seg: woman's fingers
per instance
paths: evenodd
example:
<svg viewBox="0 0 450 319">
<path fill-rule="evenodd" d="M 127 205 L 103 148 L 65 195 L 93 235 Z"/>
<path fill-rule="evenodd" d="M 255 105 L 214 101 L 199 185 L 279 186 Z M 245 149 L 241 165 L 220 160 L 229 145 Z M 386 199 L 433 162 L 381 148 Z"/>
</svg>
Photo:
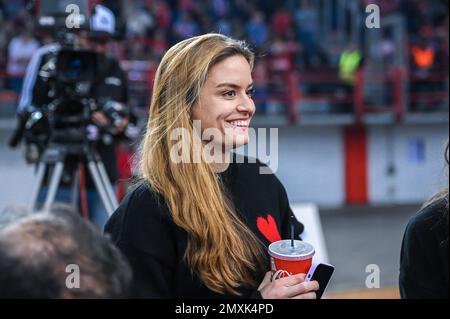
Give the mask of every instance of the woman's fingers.
<svg viewBox="0 0 450 319">
<path fill-rule="evenodd" d="M 264 288 L 268 283 L 269 285 L 271 281 L 271 277 L 272 273 L 271 271 L 267 272 L 266 273 L 263 280 L 258 288 L 258 292 L 259 291 Z"/>
<path fill-rule="evenodd" d="M 296 285 L 301 283 L 304 282 L 304 281 L 306 274 L 301 273 L 299 274 L 281 278 L 276 280 L 275 282 L 276 282 L 279 284 L 287 287 Z"/>
<path fill-rule="evenodd" d="M 271 273 L 267 272 L 263 280 L 258 289 L 263 297 L 263 298 L 276 299 L 286 298 L 301 299 L 316 299 L 315 291 L 319 290 L 319 286 L 317 281 L 305 281 L 306 274 L 298 274 L 278 279 L 274 281 L 271 281 Z"/>
<path fill-rule="evenodd" d="M 293 298 L 298 297 L 305 296 L 305 299 L 315 299 L 315 293 L 319 288 L 318 282 L 316 281 L 312 281 L 310 282 L 306 281 L 293 286 L 287 288 L 286 293 L 289 298 Z M 313 297 L 314 298 L 309 298 L 309 297 Z"/>
<path fill-rule="evenodd" d="M 292 299 L 316 299 L 317 297 L 316 298 L 316 293 L 314 292 L 309 292 L 309 293 L 298 295 L 291 298 Z"/>
</svg>

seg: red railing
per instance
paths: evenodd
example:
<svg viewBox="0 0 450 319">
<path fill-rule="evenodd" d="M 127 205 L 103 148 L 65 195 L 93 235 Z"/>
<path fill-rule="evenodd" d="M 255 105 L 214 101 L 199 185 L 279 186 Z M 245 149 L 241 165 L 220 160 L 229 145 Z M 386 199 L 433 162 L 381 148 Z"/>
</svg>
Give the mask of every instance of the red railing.
<svg viewBox="0 0 450 319">
<path fill-rule="evenodd" d="M 319 86 L 323 84 L 339 86 L 343 84 L 336 68 L 318 69 L 303 70 L 301 69 L 274 71 L 270 73 L 265 82 L 266 87 L 277 88 L 268 93 L 269 97 L 268 99 L 286 104 L 286 114 L 290 124 L 296 124 L 302 113 L 302 102 L 308 100 L 326 100 L 333 108 L 333 103 L 344 103 L 353 104 L 356 123 L 362 123 L 364 116 L 370 113 L 382 111 L 394 112 L 396 120 L 403 118 L 405 101 L 403 85 L 406 76 L 405 71 L 400 68 L 391 69 L 387 74 L 377 78 L 372 76 L 368 79 L 365 79 L 363 70 L 357 72 L 356 79 L 352 90 L 344 94 L 333 92 L 327 92 L 313 93 L 302 91 L 301 87 L 305 85 L 315 85 Z M 150 101 L 153 83 L 157 65 L 146 62 L 128 61 L 122 61 L 122 66 L 128 71 L 131 87 L 135 86 L 140 89 L 142 94 L 146 94 L 148 103 Z M 392 93 L 392 101 L 390 105 L 386 105 L 378 108 L 373 106 L 369 107 L 364 95 L 364 88 L 368 80 L 372 81 L 385 82 L 388 84 L 388 88 Z M 262 102 L 263 98 L 256 96 L 255 103 Z"/>
<path fill-rule="evenodd" d="M 406 104 L 405 97 L 405 89 L 404 85 L 406 77 L 406 73 L 404 69 L 405 68 L 398 67 L 391 69 L 392 73 L 391 75 L 393 82 L 393 108 L 396 119 L 398 121 L 402 120 L 406 110 L 405 109 Z"/>
<path fill-rule="evenodd" d="M 448 106 L 448 87 L 449 79 L 448 74 L 440 72 L 436 72 L 426 76 L 420 76 L 415 74 L 411 74 L 409 78 L 409 89 L 410 87 L 409 95 L 410 107 L 409 111 L 413 112 L 418 111 L 413 109 L 416 103 L 425 103 L 431 110 L 431 106 L 437 103 L 446 101 Z M 428 90 L 423 91 L 423 88 L 427 88 Z M 416 87 L 420 85 L 420 89 Z M 419 90 L 414 91 L 413 89 L 417 89 Z"/>
<path fill-rule="evenodd" d="M 269 101 L 284 103 L 287 107 L 286 114 L 290 123 L 293 124 L 297 123 L 298 113 L 297 103 L 300 99 L 300 93 L 298 87 L 298 74 L 291 70 L 270 70 L 266 78 L 263 79 L 265 90 L 273 89 L 269 93 L 269 98 L 256 95 L 254 98 L 255 103 L 260 103 Z M 258 87 L 260 84 L 256 78 L 254 85 Z"/>
<path fill-rule="evenodd" d="M 305 104 L 309 102 L 317 102 L 322 101 L 327 110 L 323 114 L 338 113 L 351 113 L 355 112 L 353 105 L 355 104 L 355 92 L 354 85 L 344 82 L 340 77 L 338 68 L 332 67 L 321 67 L 315 68 L 297 69 L 294 73 L 298 75 L 297 87 L 301 98 L 297 101 L 299 116 L 306 115 Z"/>
</svg>

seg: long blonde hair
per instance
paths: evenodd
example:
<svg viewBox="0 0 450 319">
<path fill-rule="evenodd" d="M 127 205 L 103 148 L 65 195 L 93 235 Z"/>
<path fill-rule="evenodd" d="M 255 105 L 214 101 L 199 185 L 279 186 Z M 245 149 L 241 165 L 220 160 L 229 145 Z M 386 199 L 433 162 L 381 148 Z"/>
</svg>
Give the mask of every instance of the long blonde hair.
<svg viewBox="0 0 450 319">
<path fill-rule="evenodd" d="M 203 160 L 198 163 L 186 162 L 176 163 L 170 160 L 170 149 L 181 142 L 170 139 L 170 132 L 175 128 L 182 128 L 190 137 L 182 139 L 182 148 L 192 154 L 194 147 L 205 147 L 194 129 L 190 114 L 192 105 L 198 101 L 200 91 L 206 80 L 210 67 L 230 56 L 242 55 L 253 68 L 254 55 L 243 42 L 234 40 L 219 34 L 207 34 L 185 40 L 171 47 L 163 57 L 156 74 L 146 134 L 142 145 L 140 164 L 141 175 L 155 191 L 163 196 L 169 208 L 175 224 L 187 232 L 188 238 L 187 248 L 184 256 L 191 270 L 197 274 L 204 285 L 213 291 L 220 293 L 226 292 L 239 295 L 238 287 L 255 287 L 256 283 L 253 274 L 256 270 L 263 270 L 265 261 L 261 243 L 256 236 L 239 218 L 222 182 L 211 166 Z"/>
</svg>

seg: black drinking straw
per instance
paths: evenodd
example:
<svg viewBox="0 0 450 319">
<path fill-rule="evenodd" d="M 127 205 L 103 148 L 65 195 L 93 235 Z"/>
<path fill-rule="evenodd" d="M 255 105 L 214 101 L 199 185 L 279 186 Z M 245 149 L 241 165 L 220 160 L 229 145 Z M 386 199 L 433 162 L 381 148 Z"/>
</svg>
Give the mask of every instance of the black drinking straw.
<svg viewBox="0 0 450 319">
<path fill-rule="evenodd" d="M 294 217 L 292 214 L 290 220 L 291 237 L 291 247 L 294 248 Z"/>
</svg>

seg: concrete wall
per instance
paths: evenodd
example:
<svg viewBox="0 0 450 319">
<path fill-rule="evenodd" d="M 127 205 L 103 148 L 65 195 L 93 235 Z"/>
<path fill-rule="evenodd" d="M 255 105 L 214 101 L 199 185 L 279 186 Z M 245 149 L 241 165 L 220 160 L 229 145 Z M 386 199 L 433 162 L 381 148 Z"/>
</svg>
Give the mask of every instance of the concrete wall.
<svg viewBox="0 0 450 319">
<path fill-rule="evenodd" d="M 313 126 L 309 127 L 282 127 L 278 128 L 278 163 L 277 168 L 268 163 L 286 188 L 290 202 L 294 203 L 305 202 L 311 202 L 326 206 L 334 207 L 343 205 L 345 199 L 344 178 L 344 172 L 343 141 L 340 127 L 334 126 Z M 238 151 L 244 153 L 243 148 Z M 267 130 L 267 137 L 269 134 Z"/>
<path fill-rule="evenodd" d="M 340 127 L 331 127 L 323 126 L 321 127 L 306 127 L 288 128 L 280 129 L 279 134 L 279 166 L 277 175 L 284 185 L 286 189 L 291 202 L 313 202 L 323 206 L 339 206 L 343 204 L 345 200 L 344 167 L 344 149 L 343 144 L 342 131 Z"/>
<path fill-rule="evenodd" d="M 373 126 L 369 128 L 368 135 L 369 198 L 371 203 L 409 203 L 422 202 L 429 196 L 438 190 L 445 184 L 446 176 L 444 170 L 443 152 L 448 136 L 448 125 L 439 124 L 435 125 L 405 125 L 391 126 Z"/>
</svg>

